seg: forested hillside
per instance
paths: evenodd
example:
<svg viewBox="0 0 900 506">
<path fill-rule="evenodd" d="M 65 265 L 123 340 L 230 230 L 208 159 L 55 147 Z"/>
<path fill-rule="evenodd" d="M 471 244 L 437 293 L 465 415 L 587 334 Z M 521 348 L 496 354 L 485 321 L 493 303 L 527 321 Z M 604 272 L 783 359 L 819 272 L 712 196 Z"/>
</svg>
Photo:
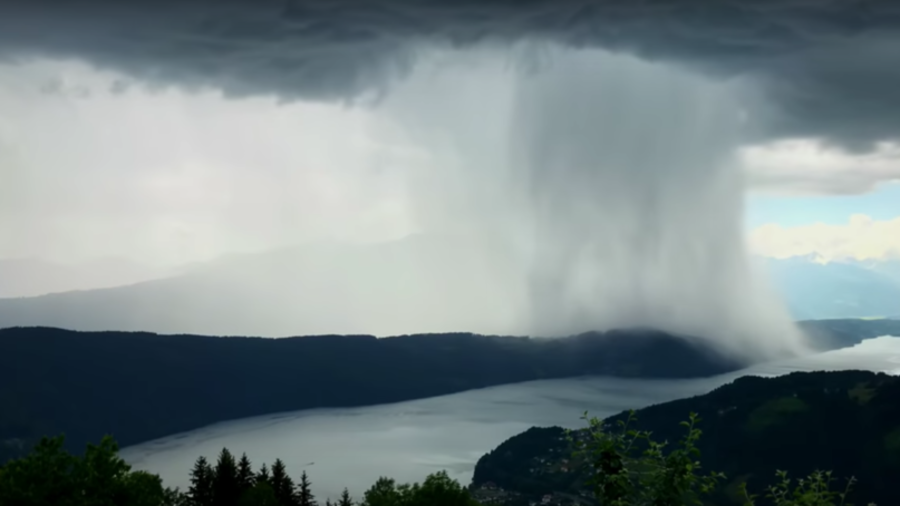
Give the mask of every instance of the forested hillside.
<svg viewBox="0 0 900 506">
<path fill-rule="evenodd" d="M 863 371 L 795 373 L 775 378 L 744 377 L 704 395 L 665 403 L 636 411 L 636 421 L 631 428 L 650 431 L 654 440 L 674 443 L 683 437 L 686 429 L 679 425 L 691 411 L 699 414 L 698 428 L 703 432 L 698 442 L 703 469 L 725 473 L 716 492 L 714 504 L 743 504 L 737 497 L 740 484 L 746 482 L 751 491 L 760 492 L 771 483 L 778 469 L 795 478 L 805 476 L 817 470 L 831 470 L 841 489 L 852 475 L 859 481 L 854 486 L 860 505 L 871 501 L 886 505 L 900 504 L 900 490 L 894 485 L 900 470 L 900 378 Z M 591 474 L 584 462 L 572 457 L 573 445 L 562 428 L 533 428 L 508 440 L 480 459 L 474 472 L 473 485 L 479 488 L 499 487 L 509 493 L 534 498 L 549 494 L 591 495 L 585 481 Z M 629 414 L 623 413 L 604 421 L 604 428 L 617 431 L 617 423 L 626 421 Z M 576 439 L 586 437 L 584 431 L 573 434 Z"/>
</svg>

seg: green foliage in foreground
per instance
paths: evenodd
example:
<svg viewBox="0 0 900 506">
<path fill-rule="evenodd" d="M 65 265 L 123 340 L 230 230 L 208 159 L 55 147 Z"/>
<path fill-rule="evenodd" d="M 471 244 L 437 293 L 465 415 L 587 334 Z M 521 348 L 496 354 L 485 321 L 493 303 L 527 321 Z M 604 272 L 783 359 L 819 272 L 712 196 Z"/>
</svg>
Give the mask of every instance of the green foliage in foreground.
<svg viewBox="0 0 900 506">
<path fill-rule="evenodd" d="M 618 421 L 619 431 L 613 431 L 598 418 L 583 416 L 588 422 L 588 430 L 583 433 L 570 432 L 569 437 L 576 447 L 575 458 L 584 460 L 591 468 L 588 484 L 592 487 L 596 500 L 603 506 L 703 506 L 720 489 L 719 484 L 726 476 L 721 473 L 704 471 L 699 460 L 700 452 L 696 444 L 703 432 L 696 426 L 700 419 L 694 412 L 689 415 L 689 420 L 681 423 L 687 434 L 669 451 L 665 452 L 668 442 L 653 441 L 651 432 L 635 430 L 631 427 L 636 418 L 635 411 L 630 411 L 627 419 Z M 745 506 L 853 506 L 848 501 L 850 491 L 855 479 L 851 477 L 843 490 L 832 490 L 833 479 L 830 472 L 815 471 L 807 477 L 792 481 L 784 471 L 777 472 L 778 482 L 761 495 L 748 493 L 745 481 L 740 484 L 737 499 Z"/>
<path fill-rule="evenodd" d="M 0 467 L 0 506 L 318 506 L 308 477 L 304 471 L 297 482 L 292 479 L 281 459 L 255 470 L 245 454 L 238 460 L 224 448 L 214 464 L 199 456 L 191 473 L 191 486 L 186 492 L 165 488 L 158 476 L 141 471 L 135 471 L 117 455 L 118 447 L 108 436 L 97 446 L 89 445 L 83 456 L 74 456 L 65 451 L 63 438 L 45 438 L 26 456 Z M 635 415 L 632 411 L 626 420 L 618 422 L 619 432 L 595 418 L 589 418 L 587 431 L 569 432 L 576 451 L 574 457 L 591 468 L 589 483 L 598 503 L 603 506 L 701 506 L 721 503 L 713 500 L 725 476 L 721 473 L 704 471 L 699 461 L 700 452 L 696 445 L 701 435 L 694 412 L 682 425 L 686 430 L 684 437 L 669 450 L 667 442 L 654 441 L 650 432 L 632 429 Z M 361 502 L 356 504 L 345 489 L 338 503 L 324 502 L 328 506 L 478 506 L 468 491 L 442 471 L 428 476 L 422 483 L 400 484 L 384 476 L 365 492 Z M 783 471 L 777 474 L 778 482 L 761 494 L 750 494 L 741 482 L 736 497 L 743 506 L 851 506 L 847 497 L 854 480 L 850 478 L 844 490 L 833 490 L 831 473 L 817 471 L 805 478 L 793 481 Z"/>
<path fill-rule="evenodd" d="M 7 506 L 177 506 L 177 492 L 164 488 L 158 476 L 140 471 L 134 471 L 117 456 L 118 447 L 110 437 L 104 438 L 98 446 L 89 445 L 83 457 L 73 456 L 63 449 L 63 437 L 42 439 L 26 457 L 12 461 L 0 468 L 0 505 Z"/>
</svg>

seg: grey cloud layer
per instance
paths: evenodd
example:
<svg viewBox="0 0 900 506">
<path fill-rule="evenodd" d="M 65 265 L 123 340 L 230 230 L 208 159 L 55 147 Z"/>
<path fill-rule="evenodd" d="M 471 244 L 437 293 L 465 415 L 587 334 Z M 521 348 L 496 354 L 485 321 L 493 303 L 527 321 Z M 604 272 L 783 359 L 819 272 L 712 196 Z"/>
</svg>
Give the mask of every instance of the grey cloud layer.
<svg viewBox="0 0 900 506">
<path fill-rule="evenodd" d="M 602 1 L 546 0 L 181 0 L 91 0 L 72 2 L 49 0 L 5 0 L 0 3 L 0 57 L 46 56 L 83 58 L 152 83 L 218 87 L 233 95 L 277 94 L 283 97 L 334 100 L 353 98 L 367 91 L 380 91 L 409 70 L 418 49 L 430 43 L 461 46 L 482 41 L 545 40 L 576 46 L 599 46 L 636 52 L 648 58 L 674 59 L 718 75 L 744 74 L 761 83 L 773 106 L 760 108 L 768 136 L 819 136 L 850 147 L 862 147 L 873 141 L 900 136 L 900 75 L 900 2 L 885 0 L 850 2 L 839 0 L 697 0 L 606 0 Z"/>
</svg>

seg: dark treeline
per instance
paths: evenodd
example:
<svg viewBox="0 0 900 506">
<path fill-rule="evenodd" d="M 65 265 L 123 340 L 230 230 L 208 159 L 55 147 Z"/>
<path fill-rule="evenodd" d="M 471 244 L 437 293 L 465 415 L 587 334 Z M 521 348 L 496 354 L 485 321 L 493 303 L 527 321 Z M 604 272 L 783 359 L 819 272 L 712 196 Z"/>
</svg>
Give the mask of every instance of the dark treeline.
<svg viewBox="0 0 900 506">
<path fill-rule="evenodd" d="M 204 456 L 198 458 L 191 472 L 191 485 L 186 494 L 170 490 L 169 495 L 187 506 L 315 506 L 319 504 L 311 489 L 311 483 L 304 470 L 296 481 L 292 479 L 283 461 L 277 459 L 269 466 L 262 464 L 256 472 L 246 454 L 236 460 L 226 447 L 219 455 L 215 464 L 210 464 Z M 472 506 L 476 504 L 466 489 L 442 471 L 430 475 L 420 484 L 397 484 L 393 479 L 382 477 L 366 491 L 360 504 L 368 506 Z M 336 502 L 326 499 L 324 506 L 352 506 L 356 503 L 346 488 Z"/>
<path fill-rule="evenodd" d="M 245 504 L 283 506 L 310 506 L 318 504 L 311 490 L 309 478 L 304 470 L 296 484 L 289 474 L 283 461 L 276 459 L 269 468 L 265 463 L 256 471 L 245 453 L 237 461 L 227 448 L 223 448 L 214 465 L 210 464 L 204 456 L 198 458 L 191 472 L 191 486 L 183 498 L 193 506 L 236 506 Z M 345 488 L 341 505 L 354 503 Z"/>
<path fill-rule="evenodd" d="M 334 503 L 328 498 L 322 504 L 312 493 L 310 480 L 304 470 L 295 481 L 283 462 L 278 458 L 271 465 L 262 464 L 256 469 L 245 454 L 237 459 L 227 448 L 223 448 L 215 462 L 211 463 L 203 456 L 199 457 L 190 473 L 190 487 L 184 491 L 165 487 L 158 475 L 140 471 L 135 471 L 117 455 L 118 446 L 111 437 L 104 437 L 98 445 L 88 445 L 82 457 L 64 450 L 64 437 L 44 438 L 26 455 L 0 466 L 0 505 L 11 506 L 356 506 L 478 506 L 467 490 L 443 471 L 429 475 L 422 483 L 398 484 L 393 479 L 382 477 L 366 491 L 357 503 L 346 489 Z"/>
<path fill-rule="evenodd" d="M 900 377 L 863 371 L 793 373 L 775 378 L 742 377 L 707 394 L 660 404 L 636 411 L 636 429 L 649 431 L 657 441 L 678 441 L 684 430 L 679 424 L 688 412 L 698 412 L 702 434 L 697 446 L 702 455 L 703 468 L 724 473 L 713 505 L 745 504 L 735 494 L 742 482 L 758 494 L 771 483 L 776 471 L 781 470 L 795 478 L 808 475 L 817 470 L 830 470 L 842 489 L 849 477 L 857 478 L 854 496 L 886 505 L 900 504 L 900 488 L 895 486 L 900 467 Z M 480 459 L 474 472 L 473 485 L 480 486 L 491 483 L 526 497 L 539 497 L 550 492 L 581 493 L 588 489 L 586 483 L 591 471 L 571 460 L 571 444 L 566 438 L 566 430 L 558 428 L 533 428 L 508 440 Z M 607 428 L 627 420 L 628 414 L 622 413 L 604 421 Z"/>
<path fill-rule="evenodd" d="M 540 379 L 595 375 L 667 378 L 707 376 L 734 370 L 741 364 L 667 334 L 650 331 L 617 331 L 557 339 L 537 339 L 459 334 L 412 335 L 380 339 L 370 336 L 327 336 L 273 339 L 107 332 L 75 332 L 46 328 L 15 328 L 0 330 L 0 451 L 7 458 L 22 453 L 44 434 L 66 434 L 67 449 L 80 452 L 86 443 L 111 433 L 123 447 L 226 420 L 309 408 L 361 406 L 423 398 L 501 384 Z"/>
</svg>

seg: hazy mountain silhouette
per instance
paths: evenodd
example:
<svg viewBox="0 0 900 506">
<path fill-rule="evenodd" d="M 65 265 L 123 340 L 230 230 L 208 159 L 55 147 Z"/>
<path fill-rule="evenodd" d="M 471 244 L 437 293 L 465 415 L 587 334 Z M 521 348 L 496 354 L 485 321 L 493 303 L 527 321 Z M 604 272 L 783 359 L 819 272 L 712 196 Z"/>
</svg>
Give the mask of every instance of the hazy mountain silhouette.
<svg viewBox="0 0 900 506">
<path fill-rule="evenodd" d="M 0 298 L 31 297 L 54 293 L 122 286 L 164 277 L 172 270 L 151 267 L 120 258 L 99 259 L 88 262 L 72 264 L 55 263 L 36 258 L 18 258 L 14 259 L 0 259 Z"/>
<path fill-rule="evenodd" d="M 297 247 L 266 253 L 229 256 L 200 266 L 183 275 L 121 287 L 13 300 L 0 300 L 0 326 L 50 326 L 81 330 L 126 330 L 178 333 L 279 336 L 329 333 L 390 335 L 427 331 L 438 332 L 468 330 L 505 334 L 504 322 L 516 320 L 503 279 L 502 264 L 490 265 L 463 241 L 410 239 L 375 245 L 323 244 Z M 493 278 L 497 283 L 484 282 Z"/>
<path fill-rule="evenodd" d="M 509 327 L 524 320 L 510 294 L 526 292 L 511 265 L 500 258 L 486 258 L 465 240 L 416 236 L 393 242 L 367 245 L 322 244 L 299 246 L 266 253 L 233 255 L 211 262 L 196 264 L 169 278 L 133 283 L 137 274 L 152 275 L 116 262 L 94 262 L 93 267 L 67 270 L 44 261 L 0 261 L 0 294 L 22 293 L 24 285 L 39 292 L 58 292 L 68 286 L 111 286 L 118 280 L 121 286 L 0 301 L 0 326 L 51 326 L 81 330 L 115 330 L 228 335 L 254 335 L 277 336 L 331 333 L 389 335 L 427 331 L 441 332 L 474 331 L 500 334 L 518 330 Z M 767 261 L 775 287 L 780 290 L 796 319 L 850 318 L 900 315 L 900 281 L 891 276 L 898 264 L 830 263 L 824 266 L 803 258 Z"/>
</svg>

